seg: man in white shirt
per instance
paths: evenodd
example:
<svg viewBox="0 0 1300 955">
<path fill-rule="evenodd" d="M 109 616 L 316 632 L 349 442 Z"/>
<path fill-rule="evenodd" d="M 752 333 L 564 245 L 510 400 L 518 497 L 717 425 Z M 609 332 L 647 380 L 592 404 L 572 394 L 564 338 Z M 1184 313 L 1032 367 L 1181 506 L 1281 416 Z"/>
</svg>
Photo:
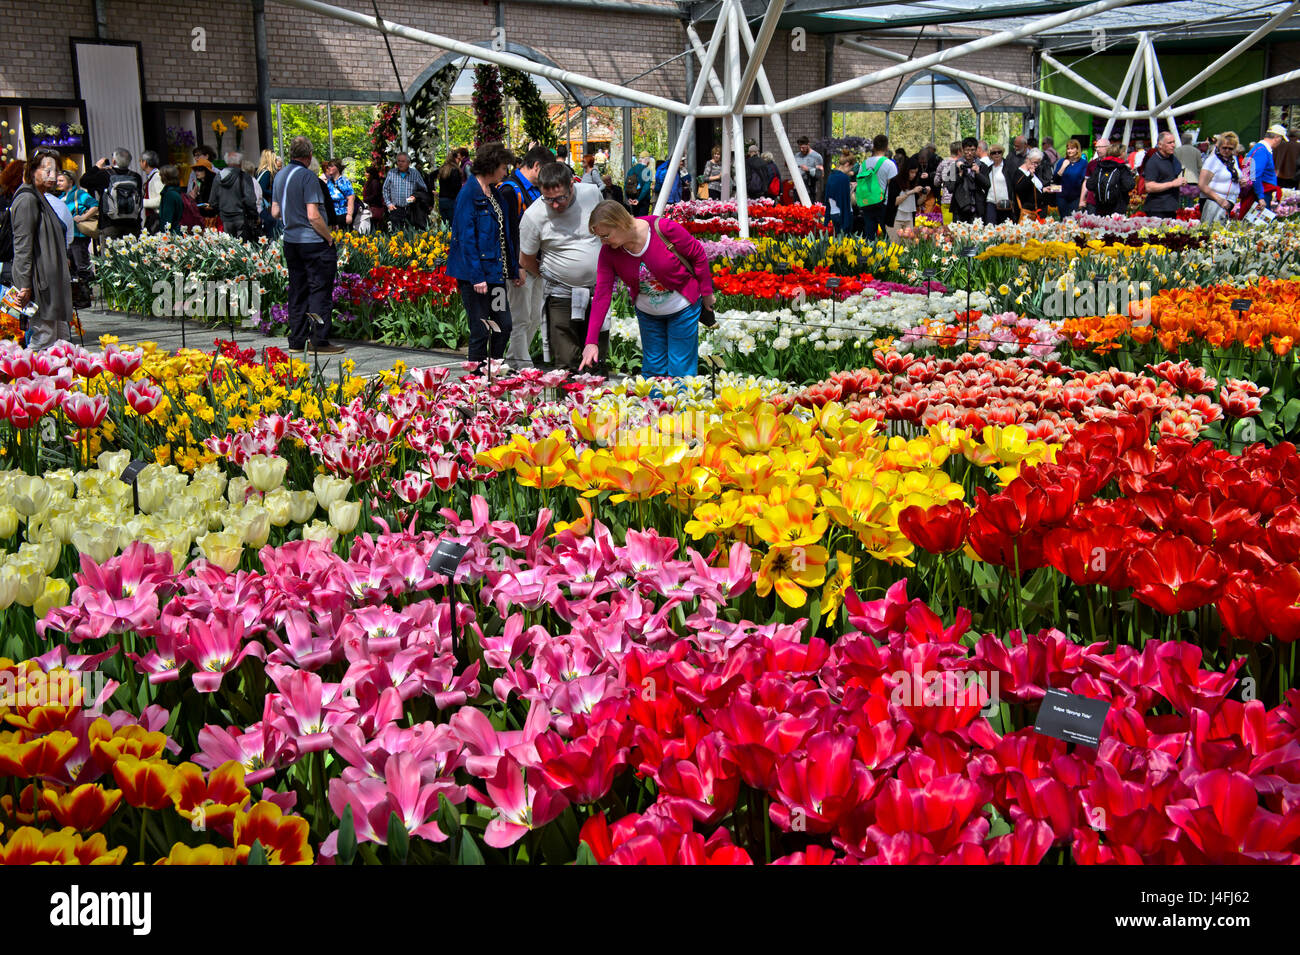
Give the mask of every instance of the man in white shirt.
<svg viewBox="0 0 1300 955">
<path fill-rule="evenodd" d="M 979 140 L 977 146 L 977 157 L 979 162 L 987 168 L 992 165 L 992 161 L 989 156 L 989 147 L 987 141 L 983 140 Z"/>
<path fill-rule="evenodd" d="M 603 199 L 601 188 L 587 183 L 573 183 L 570 169 L 559 161 L 542 165 L 536 181 L 542 195 L 529 206 L 521 218 L 519 232 L 519 259 L 521 267 L 543 283 L 544 306 L 552 358 L 556 368 L 577 372 L 586 341 L 592 291 L 595 287 L 597 264 L 602 242 L 588 230 L 591 212 Z M 608 324 L 599 337 L 599 367 L 603 367 L 608 355 Z"/>
</svg>

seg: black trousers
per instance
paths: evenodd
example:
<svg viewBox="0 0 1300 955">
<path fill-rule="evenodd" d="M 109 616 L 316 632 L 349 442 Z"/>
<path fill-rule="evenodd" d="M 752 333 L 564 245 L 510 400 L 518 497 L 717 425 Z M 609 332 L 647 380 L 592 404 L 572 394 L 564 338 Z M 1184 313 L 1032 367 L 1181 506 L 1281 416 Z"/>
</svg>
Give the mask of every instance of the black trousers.
<svg viewBox="0 0 1300 955">
<path fill-rule="evenodd" d="M 960 209 L 955 204 L 950 206 L 952 213 L 952 221 L 957 222 L 966 223 L 980 221 L 976 207 L 972 207 L 967 210 Z"/>
<path fill-rule="evenodd" d="M 328 243 L 323 241 L 314 243 L 283 243 L 284 256 L 288 273 L 288 343 L 291 350 L 302 349 L 309 340 L 317 344 L 326 344 L 331 329 L 333 304 L 333 292 L 338 263 L 336 249 Z M 308 316 L 316 316 L 318 320 L 314 322 Z"/>
<path fill-rule="evenodd" d="M 489 355 L 494 359 L 502 359 L 508 345 L 512 328 L 512 323 L 506 285 L 489 283 L 485 293 L 475 292 L 473 283 L 463 280 L 456 280 L 467 314 L 469 330 L 468 361 L 482 363 Z M 500 330 L 492 330 L 487 324 L 488 320 L 494 322 Z"/>
</svg>

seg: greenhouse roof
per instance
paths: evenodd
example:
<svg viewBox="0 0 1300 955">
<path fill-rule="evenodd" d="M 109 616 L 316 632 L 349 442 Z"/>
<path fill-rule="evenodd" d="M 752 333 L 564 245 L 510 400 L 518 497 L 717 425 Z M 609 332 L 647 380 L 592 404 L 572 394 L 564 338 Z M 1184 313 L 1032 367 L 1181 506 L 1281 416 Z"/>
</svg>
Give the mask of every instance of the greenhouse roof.
<svg viewBox="0 0 1300 955">
<path fill-rule="evenodd" d="M 919 0 L 915 2 L 844 0 L 787 0 L 782 17 L 782 26 L 803 26 L 811 32 L 844 32 L 945 25 L 966 25 L 983 32 L 1009 29 L 1034 19 L 1085 6 L 1087 0 Z M 1097 28 L 1127 39 L 1138 31 L 1158 32 L 1167 39 L 1245 35 L 1289 4 L 1256 0 L 1173 0 L 1169 2 L 1137 2 L 1088 17 L 1085 21 L 1061 25 L 1036 34 L 1042 44 L 1051 46 L 1090 37 Z M 710 20 L 716 18 L 718 3 L 693 2 L 682 5 L 694 19 Z M 762 17 L 768 6 L 766 0 L 743 0 L 747 18 Z M 1278 28 L 1300 30 L 1300 13 L 1296 13 Z"/>
</svg>

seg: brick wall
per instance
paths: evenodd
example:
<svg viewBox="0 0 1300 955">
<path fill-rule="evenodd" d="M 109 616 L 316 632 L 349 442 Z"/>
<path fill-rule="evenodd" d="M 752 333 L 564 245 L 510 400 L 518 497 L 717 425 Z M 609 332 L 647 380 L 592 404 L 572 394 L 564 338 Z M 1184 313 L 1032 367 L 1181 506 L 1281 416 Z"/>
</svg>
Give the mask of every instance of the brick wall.
<svg viewBox="0 0 1300 955">
<path fill-rule="evenodd" d="M 94 29 L 92 4 L 86 0 L 50 0 L 38 7 L 28 8 L 20 15 L 6 16 L 4 25 L 5 53 L 0 59 L 0 96 L 58 99 L 71 99 L 75 96 L 70 37 L 93 37 Z"/>
</svg>

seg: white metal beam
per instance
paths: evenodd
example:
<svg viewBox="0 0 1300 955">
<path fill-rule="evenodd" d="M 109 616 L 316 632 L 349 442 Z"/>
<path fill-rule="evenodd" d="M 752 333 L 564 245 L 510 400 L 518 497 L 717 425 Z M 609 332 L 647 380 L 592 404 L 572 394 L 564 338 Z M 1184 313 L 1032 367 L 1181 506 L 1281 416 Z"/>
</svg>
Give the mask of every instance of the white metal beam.
<svg viewBox="0 0 1300 955">
<path fill-rule="evenodd" d="M 1122 140 L 1127 145 L 1131 140 L 1133 119 L 1142 116 L 1135 111 L 1140 89 L 1140 82 L 1136 73 L 1131 87 Z M 1144 66 L 1147 44 L 1149 40 L 1146 33 L 1139 33 L 1139 46 L 1135 53 L 1135 60 L 1141 70 Z"/>
<path fill-rule="evenodd" d="M 705 90 L 709 87 L 709 79 L 712 73 L 713 64 L 722 45 L 723 33 L 715 30 L 705 54 L 702 65 L 688 104 L 691 111 L 685 117 L 668 161 L 669 165 L 654 206 L 654 215 L 661 216 L 666 206 L 669 194 L 678 177 L 678 170 L 695 122 L 694 111 L 703 99 Z"/>
<path fill-rule="evenodd" d="M 722 171 L 720 186 L 720 199 L 727 202 L 732 196 L 732 169 L 731 124 L 729 119 L 724 118 L 720 124 L 722 137 L 721 148 Z M 716 69 L 712 67 L 706 70 L 702 69 L 700 74 L 708 76 L 710 86 L 719 105 L 727 103 L 725 90 L 717 75 Z M 686 33 L 699 61 L 703 64 L 706 50 L 693 24 L 687 24 Z M 714 33 L 719 34 L 721 28 L 715 24 Z"/>
<path fill-rule="evenodd" d="M 812 202 L 797 165 L 781 115 L 774 112 L 770 117 L 775 136 L 781 149 L 787 167 L 791 172 L 793 184 L 802 206 L 811 206 Z M 740 33 L 752 62 L 757 58 L 755 40 L 746 19 L 742 16 L 738 18 Z M 770 105 L 776 102 L 764 68 L 760 65 L 757 71 L 757 79 L 762 97 L 765 103 Z"/>
<path fill-rule="evenodd" d="M 1152 111 L 1158 115 L 1180 100 L 1187 93 L 1216 73 L 1264 36 L 1272 31 L 1300 8 L 1300 2 L 1293 2 L 1240 41 L 1203 70 L 1180 87 L 1171 95 L 1163 97 L 1161 101 Z"/>
<path fill-rule="evenodd" d="M 1158 58 L 1153 51 L 1152 64 L 1154 71 L 1156 91 L 1162 102 L 1167 96 L 1167 91 Z M 1169 127 L 1169 131 L 1173 133 L 1178 143 L 1182 145 L 1182 139 L 1179 134 L 1174 112 L 1171 108 L 1164 115 Z"/>
<path fill-rule="evenodd" d="M 1155 88 L 1154 45 L 1148 37 L 1144 50 L 1144 62 L 1145 82 L 1148 110 L 1147 123 L 1148 121 L 1150 148 L 1154 148 L 1158 137 L 1156 114 L 1155 109 L 1157 102 Z"/>
<path fill-rule="evenodd" d="M 968 54 L 998 47 L 1014 40 L 1033 35 L 1119 7 L 1134 3 L 1140 0 L 1098 0 L 1093 3 L 1051 16 L 1031 21 L 1020 26 L 993 34 L 882 70 L 784 100 L 770 106 L 746 109 L 745 115 L 769 115 L 773 112 L 782 113 L 817 104 L 857 90 L 936 66 Z"/>
<path fill-rule="evenodd" d="M 756 40 L 751 36 L 749 46 L 749 58 L 739 84 L 733 104 L 733 112 L 743 109 L 749 98 L 763 61 L 775 33 L 780 16 L 785 7 L 786 0 L 769 0 L 766 12 Z M 737 18 L 745 24 L 745 33 L 749 33 L 747 20 L 742 14 Z"/>
<path fill-rule="evenodd" d="M 1014 94 L 1087 112 L 1094 116 L 1105 117 L 1110 116 L 1112 110 L 1054 94 L 1045 93 L 1037 90 L 944 65 L 931 67 L 929 71 L 973 83 L 977 83 Z M 903 54 L 880 47 L 854 40 L 842 39 L 838 42 L 859 51 L 898 61 L 904 61 L 908 58 Z"/>
<path fill-rule="evenodd" d="M 1118 105 L 1118 101 L 1113 97 L 1046 52 L 1042 52 L 1040 55 L 1043 62 L 1048 64 L 1057 72 L 1066 77 L 1105 104 L 1109 104 L 1113 108 Z"/>
<path fill-rule="evenodd" d="M 1136 73 L 1141 63 L 1142 44 L 1140 42 L 1131 59 L 1130 64 L 1116 98 L 1116 104 L 1108 119 L 1102 135 L 1103 140 L 1109 138 L 1120 115 L 1123 111 L 1123 100 L 1136 78 Z"/>
<path fill-rule="evenodd" d="M 745 148 L 742 116 L 738 113 L 732 112 L 722 120 L 731 124 L 733 156 L 736 173 L 735 179 L 738 228 L 739 237 L 744 239 L 749 237 L 747 178 L 745 171 Z M 723 0 L 726 12 L 725 28 L 727 32 L 728 58 L 726 78 L 727 86 L 726 92 L 730 102 L 735 102 L 735 95 L 741 80 L 739 32 L 737 22 L 742 15 L 738 0 Z M 721 16 L 714 30 L 724 29 Z"/>
<path fill-rule="evenodd" d="M 573 72 L 541 64 L 521 56 L 457 40 L 315 0 L 272 0 L 278 3 L 397 36 L 416 42 L 465 55 L 501 66 L 510 67 L 530 74 L 543 76 L 557 84 L 566 84 L 633 101 L 644 106 L 661 109 L 680 115 L 686 115 L 689 107 L 684 103 Z"/>
</svg>

